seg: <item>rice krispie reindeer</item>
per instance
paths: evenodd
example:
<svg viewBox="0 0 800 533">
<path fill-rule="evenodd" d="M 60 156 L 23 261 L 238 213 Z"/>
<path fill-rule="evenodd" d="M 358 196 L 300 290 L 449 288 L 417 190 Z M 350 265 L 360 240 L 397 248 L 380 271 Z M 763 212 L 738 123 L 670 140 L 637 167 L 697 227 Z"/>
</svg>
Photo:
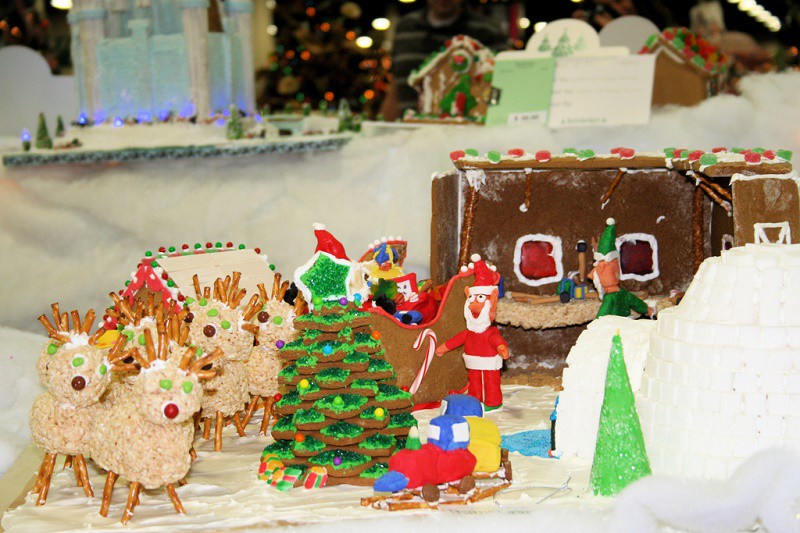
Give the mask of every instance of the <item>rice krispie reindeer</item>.
<svg viewBox="0 0 800 533">
<path fill-rule="evenodd" d="M 156 343 L 148 328 L 144 332 L 144 354 L 137 347 L 130 352 L 136 364 L 126 364 L 119 358 L 114 360 L 114 372 L 134 372 L 132 381 L 133 393 L 99 414 L 91 439 L 92 456 L 96 463 L 107 471 L 100 514 L 107 517 L 115 482 L 120 475 L 130 481 L 128 498 L 121 522 L 126 524 L 132 516 L 142 488 L 149 490 L 164 487 L 177 513 L 186 514 L 175 488 L 175 483 L 181 484 L 190 469 L 195 428 L 192 416 L 200 409 L 203 390 L 200 380 L 213 378 L 215 370 L 203 370 L 223 354 L 219 349 L 201 358 L 196 358 L 196 348 L 182 345 L 186 340 L 178 322 L 161 314 L 156 321 L 158 334 Z"/>
<path fill-rule="evenodd" d="M 66 455 L 65 467 L 72 462 L 78 486 L 82 487 L 87 497 L 93 496 L 85 459 L 90 453 L 89 443 L 94 421 L 100 410 L 99 401 L 110 381 L 109 358 L 121 357 L 125 338 L 120 338 L 110 351 L 96 346 L 98 340 L 105 330 L 101 328 L 90 336 L 95 317 L 94 311 L 90 309 L 82 320 L 79 312 L 61 313 L 55 302 L 52 306 L 54 324 L 43 314 L 38 319 L 47 330 L 51 341 L 46 344 L 37 362 L 39 379 L 47 391 L 35 398 L 30 414 L 30 427 L 32 440 L 46 451 L 32 493 L 38 493 L 37 505 L 43 505 L 46 501 L 58 453 Z M 71 316 L 72 329 L 69 324 Z"/>
<path fill-rule="evenodd" d="M 240 436 L 244 436 L 244 427 L 240 413 L 245 409 L 249 399 L 246 361 L 254 344 L 255 325 L 250 323 L 260 308 L 258 295 L 254 295 L 243 309 L 238 308 L 246 293 L 245 289 L 240 289 L 238 285 L 241 274 L 235 271 L 232 277 L 218 278 L 213 285 L 213 293 L 210 287 L 201 288 L 197 274 L 193 278 L 197 299 L 188 303 L 189 312 L 186 318 L 190 326 L 190 341 L 205 353 L 221 348 L 224 355 L 212 366 L 217 370 L 217 375 L 206 383 L 202 404 L 201 418 L 204 422 L 203 438 L 209 440 L 212 423 L 215 423 L 214 451 L 220 451 L 222 446 L 222 432 L 227 422 L 232 420 Z"/>
<path fill-rule="evenodd" d="M 286 293 L 290 286 L 289 280 L 281 283 L 281 275 L 277 272 L 273 279 L 271 298 L 263 284 L 258 284 L 261 308 L 256 315 L 255 329 L 248 324 L 243 327 L 256 332 L 256 341 L 247 364 L 249 392 L 252 397 L 243 424 L 246 426 L 261 403 L 264 407 L 264 413 L 260 428 L 259 434 L 265 435 L 270 423 L 275 394 L 278 393 L 278 374 L 281 369 L 282 364 L 277 355 L 280 347 L 296 338 L 298 333 L 293 326 L 295 317 L 306 313 L 308 308 L 302 294 L 298 292 L 293 306 L 285 301 Z"/>
</svg>

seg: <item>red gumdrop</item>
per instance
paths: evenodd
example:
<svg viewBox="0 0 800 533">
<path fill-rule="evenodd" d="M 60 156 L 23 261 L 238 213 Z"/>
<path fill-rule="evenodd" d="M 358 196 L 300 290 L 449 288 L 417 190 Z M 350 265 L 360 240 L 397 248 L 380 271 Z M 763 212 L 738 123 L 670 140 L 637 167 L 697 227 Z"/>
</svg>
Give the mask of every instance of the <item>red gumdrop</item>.
<svg viewBox="0 0 800 533">
<path fill-rule="evenodd" d="M 185 299 L 184 295 L 183 294 L 179 294 L 178 296 L 178 300 L 180 301 L 184 301 Z"/>
<path fill-rule="evenodd" d="M 229 240 L 226 244 L 226 247 L 230 248 L 233 247 L 233 243 L 230 241 Z"/>
<path fill-rule="evenodd" d="M 522 157 L 525 153 L 523 149 L 518 148 L 515 148 L 508 150 L 508 155 L 514 157 Z"/>
<path fill-rule="evenodd" d="M 745 161 L 749 163 L 760 163 L 761 161 L 761 154 L 753 152 L 749 152 L 745 154 Z"/>
<path fill-rule="evenodd" d="M 769 160 L 772 160 L 776 157 L 776 153 L 772 150 L 767 150 L 761 155 L 765 158 Z"/>
<path fill-rule="evenodd" d="M 273 397 L 274 401 L 280 401 L 282 398 L 282 394 L 278 393 L 276 393 Z"/>
<path fill-rule="evenodd" d="M 176 404 L 172 403 L 168 403 L 163 410 L 165 417 L 172 419 L 176 418 L 179 414 L 180 410 Z"/>
<path fill-rule="evenodd" d="M 168 274 L 165 272 L 161 274 L 163 275 L 161 276 L 163 280 L 168 280 L 169 278 Z"/>
<path fill-rule="evenodd" d="M 621 148 L 619 152 L 619 156 L 623 159 L 627 159 L 632 158 L 634 157 L 635 153 L 634 149 L 628 148 Z"/>
<path fill-rule="evenodd" d="M 622 147 L 615 147 L 610 150 L 610 153 L 615 155 L 620 153 L 619 152 L 622 150 Z"/>
<path fill-rule="evenodd" d="M 205 246 L 207 248 L 212 248 L 213 244 L 211 242 L 207 242 Z"/>
<path fill-rule="evenodd" d="M 704 151 L 700 150 L 697 150 L 690 152 L 689 157 L 688 156 L 689 161 L 698 161 L 700 158 L 704 153 Z"/>
<path fill-rule="evenodd" d="M 541 162 L 545 162 L 550 160 L 551 159 L 551 155 L 550 151 L 546 150 L 542 150 L 537 152 L 536 151 L 535 157 L 537 161 Z"/>
<path fill-rule="evenodd" d="M 166 252 L 166 248 L 162 246 L 163 247 L 159 247 L 158 250 L 160 253 L 164 253 Z"/>
<path fill-rule="evenodd" d="M 712 149 L 712 153 L 714 153 L 727 152 L 727 148 L 725 147 L 716 147 Z"/>
<path fill-rule="evenodd" d="M 254 249 L 255 253 L 260 254 L 261 252 L 260 248 L 256 248 Z"/>
<path fill-rule="evenodd" d="M 401 385 L 401 390 L 406 391 L 404 392 L 409 392 L 410 390 L 409 386 L 405 385 L 403 385 L 402 387 Z"/>
<path fill-rule="evenodd" d="M 465 151 L 461 150 L 457 150 L 452 152 L 449 154 L 451 160 L 454 161 L 460 160 L 460 159 L 465 157 L 466 155 Z"/>
<path fill-rule="evenodd" d="M 184 250 L 188 249 L 189 248 L 188 244 L 184 244 L 180 247 Z"/>
</svg>

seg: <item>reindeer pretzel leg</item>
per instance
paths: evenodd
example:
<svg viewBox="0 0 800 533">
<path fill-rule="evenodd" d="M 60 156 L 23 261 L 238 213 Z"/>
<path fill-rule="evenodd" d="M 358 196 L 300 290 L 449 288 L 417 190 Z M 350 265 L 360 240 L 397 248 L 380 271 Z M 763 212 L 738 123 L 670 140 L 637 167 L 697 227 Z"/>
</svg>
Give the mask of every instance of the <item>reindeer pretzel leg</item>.
<svg viewBox="0 0 800 533">
<path fill-rule="evenodd" d="M 44 478 L 44 474 L 46 470 L 47 460 L 47 454 L 42 459 L 40 466 L 34 486 L 30 493 L 39 493 L 41 489 L 42 483 Z"/>
<path fill-rule="evenodd" d="M 273 396 L 267 397 L 264 402 L 264 413 L 260 429 L 259 431 L 259 435 L 266 435 L 274 410 L 274 403 L 275 401 Z"/>
<path fill-rule="evenodd" d="M 261 397 L 256 395 L 251 398 L 250 406 L 249 405 L 243 420 L 242 425 L 246 427 L 247 426 L 258 407 Z"/>
<path fill-rule="evenodd" d="M 77 460 L 74 464 L 73 472 L 75 477 L 76 481 L 78 487 L 83 487 L 83 481 L 78 463 L 77 464 Z"/>
<path fill-rule="evenodd" d="M 192 462 L 196 461 L 197 457 L 196 451 L 195 450 L 193 446 L 192 446 L 189 451 L 189 454 Z"/>
<path fill-rule="evenodd" d="M 128 498 L 121 522 L 126 525 L 133 515 L 134 509 L 138 502 L 138 495 L 140 488 L 140 483 L 136 482 L 131 482 L 129 490 Z"/>
<path fill-rule="evenodd" d="M 233 422 L 240 437 L 244 437 L 245 436 L 244 425 L 239 414 L 239 412 L 236 412 L 233 416 Z"/>
<path fill-rule="evenodd" d="M 114 486 L 119 475 L 110 470 L 106 475 L 106 480 L 103 492 L 103 496 L 99 514 L 104 517 L 107 517 L 109 508 L 110 507 Z"/>
<path fill-rule="evenodd" d="M 46 463 L 38 498 L 36 505 L 38 506 L 43 505 L 46 501 L 49 490 L 52 475 L 55 465 L 57 454 L 46 453 L 44 460 Z"/>
<path fill-rule="evenodd" d="M 224 417 L 222 412 L 217 411 L 216 415 L 215 436 L 214 451 L 221 451 L 222 445 L 222 435 L 225 424 L 224 421 Z"/>
<path fill-rule="evenodd" d="M 184 486 L 188 483 L 186 479 L 184 478 L 180 480 L 179 479 L 178 484 L 180 486 Z"/>
<path fill-rule="evenodd" d="M 210 438 L 210 433 L 212 421 L 213 420 L 209 417 L 204 420 L 204 425 L 203 434 L 202 438 L 205 440 L 209 440 Z"/>
<path fill-rule="evenodd" d="M 78 485 L 83 487 L 86 497 L 93 497 L 94 493 L 88 476 L 88 471 L 85 459 L 83 455 L 81 454 L 75 456 L 74 462 L 75 460 L 76 469 L 79 473 L 81 481 L 82 482 Z"/>
<path fill-rule="evenodd" d="M 186 514 L 185 510 L 177 494 L 175 489 L 174 484 L 170 483 L 166 485 L 166 490 L 172 502 L 175 509 L 178 514 Z"/>
</svg>

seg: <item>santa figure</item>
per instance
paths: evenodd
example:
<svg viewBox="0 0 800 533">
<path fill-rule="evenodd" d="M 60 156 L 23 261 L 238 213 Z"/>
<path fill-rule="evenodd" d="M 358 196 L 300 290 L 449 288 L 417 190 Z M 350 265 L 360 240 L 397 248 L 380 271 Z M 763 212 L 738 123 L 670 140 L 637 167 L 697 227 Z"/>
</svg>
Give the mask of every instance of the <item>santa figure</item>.
<svg viewBox="0 0 800 533">
<path fill-rule="evenodd" d="M 616 236 L 615 221 L 612 217 L 606 220 L 607 225 L 598 241 L 593 241 L 594 253 L 594 267 L 588 276 L 593 282 L 602 301 L 597 317 L 609 315 L 628 317 L 632 310 L 643 315 L 651 315 L 653 311 L 647 304 L 636 296 L 620 286 L 621 270 L 620 266 L 619 253 L 616 247 Z"/>
<path fill-rule="evenodd" d="M 329 254 L 336 258 L 349 261 L 342 243 L 329 232 L 324 224 L 318 223 L 314 223 L 313 226 L 314 233 L 317 240 L 317 245 L 315 252 L 321 251 Z"/>
<path fill-rule="evenodd" d="M 394 316 L 404 324 L 416 324 L 428 322 L 433 319 L 436 313 L 437 307 L 435 300 L 429 292 L 420 293 L 418 289 L 417 277 L 415 273 L 411 273 L 404 276 L 398 277 L 393 280 L 397 286 L 397 294 L 394 299 L 396 306 L 396 310 Z"/>
<path fill-rule="evenodd" d="M 464 309 L 466 329 L 450 339 L 436 349 L 437 356 L 462 346 L 464 350 L 463 358 L 468 372 L 468 394 L 476 398 L 484 404 L 486 412 L 502 407 L 502 394 L 500 386 L 500 371 L 504 361 L 509 357 L 508 346 L 496 327 L 492 325 L 496 317 L 498 297 L 498 284 L 501 278 L 494 267 L 489 267 L 476 253 L 472 258 L 475 277 L 474 285 L 465 289 L 467 298 Z"/>
</svg>

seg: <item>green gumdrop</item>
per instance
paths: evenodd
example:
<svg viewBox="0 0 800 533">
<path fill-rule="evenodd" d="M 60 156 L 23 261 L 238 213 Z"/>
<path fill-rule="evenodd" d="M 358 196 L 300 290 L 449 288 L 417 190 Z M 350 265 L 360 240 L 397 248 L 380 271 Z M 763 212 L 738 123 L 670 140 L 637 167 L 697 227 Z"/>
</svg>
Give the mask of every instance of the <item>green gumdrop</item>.
<svg viewBox="0 0 800 533">
<path fill-rule="evenodd" d="M 242 250 L 245 249 L 245 245 L 243 244 L 239 244 L 238 247 L 238 249 Z"/>
<path fill-rule="evenodd" d="M 144 346 L 146 345 L 146 338 L 144 334 L 142 334 L 138 337 L 138 341 L 139 345 Z"/>
<path fill-rule="evenodd" d="M 734 153 L 741 153 L 743 150 L 743 148 L 739 147 L 734 147 L 730 150 Z"/>
<path fill-rule="evenodd" d="M 782 159 L 786 160 L 787 161 L 791 160 L 793 153 L 791 150 L 781 149 L 776 151 L 776 155 Z"/>
<path fill-rule="evenodd" d="M 229 329 L 231 326 L 230 322 L 226 320 L 222 320 L 220 326 L 224 329 Z"/>
<path fill-rule="evenodd" d="M 148 250 L 145 253 L 145 257 L 152 257 L 153 254 L 152 251 Z"/>
<path fill-rule="evenodd" d="M 590 485 L 595 495 L 611 496 L 618 493 L 632 482 L 651 473 L 649 462 L 646 452 L 640 423 L 624 359 L 621 338 L 617 333 L 613 339 L 607 370 L 604 397 L 600 415 L 594 459 L 590 476 Z"/>
<path fill-rule="evenodd" d="M 670 148 L 666 148 L 663 150 L 666 158 L 673 158 L 675 149 L 674 147 L 668 147 Z"/>
<path fill-rule="evenodd" d="M 206 306 L 208 302 L 206 298 L 201 298 L 198 302 L 199 305 L 202 306 Z"/>
<path fill-rule="evenodd" d="M 72 359 L 72 366 L 74 367 L 78 367 L 82 366 L 85 362 L 85 358 L 78 356 L 77 356 Z"/>
<path fill-rule="evenodd" d="M 763 154 L 766 150 L 764 148 L 760 147 L 757 147 L 752 149 L 752 152 L 755 153 Z"/>
<path fill-rule="evenodd" d="M 487 154 L 487 157 L 491 163 L 499 163 L 502 157 L 500 153 L 496 151 L 489 151 Z"/>
<path fill-rule="evenodd" d="M 577 149 L 573 148 L 566 148 L 563 150 L 563 154 L 571 154 L 578 155 L 578 153 Z"/>
<path fill-rule="evenodd" d="M 471 156 L 475 157 L 479 155 L 479 153 L 477 149 L 472 148 L 468 148 L 464 150 L 465 154 Z"/>
<path fill-rule="evenodd" d="M 718 164 L 718 160 L 716 155 L 712 153 L 707 153 L 700 156 L 699 162 L 701 166 L 706 166 Z"/>
<path fill-rule="evenodd" d="M 315 296 L 312 298 L 312 302 L 315 308 L 317 308 L 321 306 L 323 302 L 322 298 L 319 296 Z"/>
<path fill-rule="evenodd" d="M 579 150 L 578 155 L 579 159 L 583 160 L 592 158 L 595 156 L 595 152 L 593 150 L 589 149 Z"/>
<path fill-rule="evenodd" d="M 342 397 L 340 396 L 336 396 L 333 401 L 333 404 L 339 406 L 343 405 L 344 403 L 344 401 Z"/>
<path fill-rule="evenodd" d="M 50 343 L 47 348 L 47 352 L 49 355 L 53 355 L 57 352 L 58 348 L 54 343 Z"/>
<path fill-rule="evenodd" d="M 161 379 L 159 382 L 159 386 L 164 390 L 170 390 L 172 387 L 172 381 L 169 379 Z"/>
<path fill-rule="evenodd" d="M 193 383 L 190 381 L 184 381 L 182 385 L 182 389 L 184 393 L 189 394 L 193 391 Z"/>
<path fill-rule="evenodd" d="M 691 152 L 687 149 L 680 151 L 680 158 L 684 159 L 688 157 Z"/>
</svg>

